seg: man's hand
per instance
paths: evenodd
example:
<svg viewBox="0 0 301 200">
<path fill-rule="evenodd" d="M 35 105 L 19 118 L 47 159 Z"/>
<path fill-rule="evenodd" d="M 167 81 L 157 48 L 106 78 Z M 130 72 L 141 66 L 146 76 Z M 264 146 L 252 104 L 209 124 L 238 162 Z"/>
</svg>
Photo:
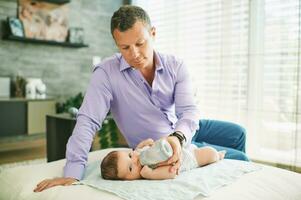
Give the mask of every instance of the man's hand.
<svg viewBox="0 0 301 200">
<path fill-rule="evenodd" d="M 169 143 L 171 146 L 173 150 L 173 154 L 168 160 L 163 162 L 159 164 L 158 165 L 158 166 L 171 165 L 169 171 L 173 173 L 176 172 L 178 174 L 177 172 L 181 165 L 181 160 L 180 160 L 182 152 L 181 144 L 180 143 L 178 138 L 174 136 L 168 136 L 166 139 Z"/>
<path fill-rule="evenodd" d="M 40 192 L 51 187 L 57 186 L 60 185 L 65 186 L 70 185 L 75 182 L 78 181 L 77 179 L 73 178 L 54 178 L 52 179 L 46 179 L 40 182 L 34 190 L 34 192 Z"/>
<path fill-rule="evenodd" d="M 154 144 L 154 140 L 150 138 L 149 138 L 145 140 L 144 140 L 137 145 L 136 149 L 140 149 L 146 146 L 152 146 Z"/>
</svg>

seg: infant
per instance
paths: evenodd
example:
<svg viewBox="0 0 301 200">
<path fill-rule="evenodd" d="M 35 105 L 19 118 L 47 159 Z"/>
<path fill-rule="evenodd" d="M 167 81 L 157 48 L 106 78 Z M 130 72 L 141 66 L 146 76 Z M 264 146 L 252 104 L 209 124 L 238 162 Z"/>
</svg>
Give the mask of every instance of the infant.
<svg viewBox="0 0 301 200">
<path fill-rule="evenodd" d="M 148 179 L 157 180 L 170 179 L 174 178 L 178 173 L 169 171 L 170 165 L 156 167 L 155 165 L 142 165 L 140 160 L 141 158 L 141 148 L 136 150 L 127 150 L 113 151 L 108 154 L 104 158 L 101 163 L 101 174 L 104 179 L 113 180 L 125 180 Z M 226 151 L 217 151 L 213 148 L 208 146 L 199 148 L 192 144 L 188 147 L 182 148 L 181 165 L 179 171 L 181 172 L 189 170 L 216 162 L 224 158 Z M 154 145 L 158 142 L 163 142 L 161 141 L 156 141 Z M 149 150 L 154 150 L 154 148 L 152 149 Z"/>
</svg>

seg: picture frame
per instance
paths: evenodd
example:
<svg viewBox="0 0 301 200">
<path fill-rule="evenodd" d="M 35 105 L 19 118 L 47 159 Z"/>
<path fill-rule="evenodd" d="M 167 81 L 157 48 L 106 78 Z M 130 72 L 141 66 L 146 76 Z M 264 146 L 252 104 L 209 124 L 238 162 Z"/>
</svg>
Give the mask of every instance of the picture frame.
<svg viewBox="0 0 301 200">
<path fill-rule="evenodd" d="M 68 42 L 73 43 L 79 44 L 83 44 L 84 42 L 84 29 L 80 27 L 70 27 L 68 31 Z"/>
<path fill-rule="evenodd" d="M 26 38 L 30 38 L 40 40 L 52 41 L 61 42 L 66 42 L 68 34 L 68 30 L 69 26 L 68 27 L 69 5 L 67 4 L 56 4 L 49 1 L 35 0 L 18 0 L 18 18 L 22 21 L 24 29 L 24 34 Z"/>
<path fill-rule="evenodd" d="M 23 23 L 18 18 L 12 17 L 8 17 L 8 23 L 10 30 L 10 31 L 13 36 L 24 37 L 24 30 Z"/>
</svg>

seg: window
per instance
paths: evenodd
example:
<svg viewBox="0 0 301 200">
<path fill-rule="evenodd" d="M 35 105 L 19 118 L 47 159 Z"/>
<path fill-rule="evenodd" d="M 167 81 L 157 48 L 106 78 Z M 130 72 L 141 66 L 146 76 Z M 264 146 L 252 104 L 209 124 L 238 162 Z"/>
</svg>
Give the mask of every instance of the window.
<svg viewBox="0 0 301 200">
<path fill-rule="evenodd" d="M 192 1 L 185 0 L 141 1 L 137 0 L 134 4 L 141 6 L 149 13 L 153 24 L 157 28 L 156 47 L 157 51 L 176 55 L 184 60 L 191 73 L 199 106 L 204 118 L 220 119 L 234 121 L 246 127 L 248 131 L 247 152 L 254 159 L 282 163 L 292 166 L 301 166 L 300 154 L 301 142 L 299 121 L 301 121 L 300 108 L 301 98 L 299 98 L 300 88 L 300 0 L 294 0 L 228 0 Z"/>
</svg>

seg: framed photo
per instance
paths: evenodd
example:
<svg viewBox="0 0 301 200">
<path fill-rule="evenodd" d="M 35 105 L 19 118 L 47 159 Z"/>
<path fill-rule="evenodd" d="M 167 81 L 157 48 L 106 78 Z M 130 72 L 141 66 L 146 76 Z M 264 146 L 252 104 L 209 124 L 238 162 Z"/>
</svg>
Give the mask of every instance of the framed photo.
<svg viewBox="0 0 301 200">
<path fill-rule="evenodd" d="M 15 36 L 24 37 L 24 30 L 22 22 L 17 18 L 9 17 L 8 20 L 8 24 L 10 28 L 11 34 Z"/>
<path fill-rule="evenodd" d="M 84 29 L 79 27 L 72 27 L 70 28 L 69 29 L 68 40 L 70 43 L 74 43 L 83 44 L 84 42 Z"/>
<path fill-rule="evenodd" d="M 60 42 L 65 42 L 67 38 L 68 32 L 68 26 L 69 4 L 60 4 L 50 3 L 40 0 L 18 0 L 18 18 L 22 21 L 24 28 L 24 35 L 28 38 L 32 38 L 42 40 L 48 40 Z"/>
</svg>

